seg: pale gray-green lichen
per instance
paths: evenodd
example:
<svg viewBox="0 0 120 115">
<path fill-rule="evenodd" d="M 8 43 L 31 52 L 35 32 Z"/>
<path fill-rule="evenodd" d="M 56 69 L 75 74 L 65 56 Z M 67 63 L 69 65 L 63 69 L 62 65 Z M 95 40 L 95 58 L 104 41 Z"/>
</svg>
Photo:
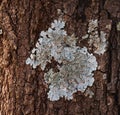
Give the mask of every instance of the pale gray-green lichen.
<svg viewBox="0 0 120 115">
<path fill-rule="evenodd" d="M 61 20 L 54 20 L 53 24 L 52 22 L 50 29 L 49 27 L 47 31 L 42 31 L 40 34 L 40 38 L 39 38 L 35 48 L 33 48 L 32 53 L 28 59 L 26 60 L 26 64 L 29 64 L 35 68 L 39 65 L 41 65 L 42 70 L 44 70 L 48 61 L 50 64 L 51 62 L 52 57 L 59 63 L 61 63 L 60 65 L 58 64 L 57 67 L 59 70 L 58 72 L 54 72 L 53 69 L 50 69 L 44 76 L 45 81 L 49 86 L 48 98 L 52 101 L 54 101 L 58 100 L 62 97 L 64 97 L 69 100 L 73 98 L 73 93 L 77 92 L 78 91 L 84 92 L 87 88 L 88 86 L 92 86 L 94 82 L 93 71 L 95 71 L 97 68 L 97 62 L 95 56 L 91 53 L 88 52 L 86 47 L 81 48 L 77 46 L 76 45 L 77 38 L 74 35 L 68 36 L 66 31 L 64 30 L 65 22 Z"/>
<path fill-rule="evenodd" d="M 89 46 L 94 46 L 95 48 L 94 53 L 99 54 L 97 55 L 104 54 L 105 50 L 106 51 L 108 43 L 106 37 L 106 33 L 104 31 L 100 31 L 99 33 L 98 28 L 98 20 L 96 19 L 94 20 L 89 20 L 88 29 L 88 34 L 84 35 L 82 38 L 82 40 L 87 39 L 88 39 Z"/>
<path fill-rule="evenodd" d="M 120 22 L 118 22 L 117 26 L 117 30 L 120 31 Z"/>
<path fill-rule="evenodd" d="M 89 88 L 85 91 L 85 96 L 89 96 L 89 98 L 92 98 L 94 95 L 93 91 Z"/>
<path fill-rule="evenodd" d="M 0 29 L 0 36 L 3 32 L 2 29 Z"/>
<path fill-rule="evenodd" d="M 92 72 L 95 70 L 96 70 L 97 64 L 96 59 L 92 54 L 88 53 L 87 49 L 85 46 L 84 48 L 74 47 L 74 54 L 72 54 L 75 60 L 67 62 L 61 67 L 59 67 L 60 72 L 54 73 L 52 70 L 52 69 L 47 73 L 45 75 L 45 81 L 50 84 L 50 90 L 48 94 L 48 96 L 50 99 L 51 100 L 59 100 L 60 97 L 64 97 L 69 100 L 73 98 L 73 93 L 77 92 L 78 91 L 84 92 L 88 86 L 92 86 L 92 85 L 94 81 L 93 74 Z"/>
</svg>

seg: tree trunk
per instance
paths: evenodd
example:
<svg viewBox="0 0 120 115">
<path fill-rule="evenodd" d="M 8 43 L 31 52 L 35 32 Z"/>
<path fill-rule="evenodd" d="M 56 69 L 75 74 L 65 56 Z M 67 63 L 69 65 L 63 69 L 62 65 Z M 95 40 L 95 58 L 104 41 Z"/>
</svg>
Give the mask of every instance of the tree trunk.
<svg viewBox="0 0 120 115">
<path fill-rule="evenodd" d="M 119 39 L 120 33 L 119 26 L 120 12 L 119 8 L 120 4 L 119 0 L 0 0 L 0 31 L 1 29 L 0 38 L 0 115 L 116 115 L 120 114 L 120 37 Z M 79 92 L 74 94 L 74 99 L 69 101 L 62 98 L 58 101 L 50 101 L 47 97 L 48 87 L 44 80 L 44 72 L 40 68 L 34 69 L 25 63 L 25 62 L 36 42 L 39 37 L 40 31 L 45 30 L 49 27 L 51 23 L 54 19 L 58 19 L 59 15 L 58 9 L 61 9 L 62 13 L 64 14 L 63 17 L 66 22 L 66 28 L 65 28 L 70 36 L 73 32 L 78 38 L 78 46 L 87 46 L 85 41 L 79 42 L 83 36 L 87 33 L 88 24 L 89 20 L 98 18 L 99 24 L 99 30 L 106 32 L 108 41 L 109 43 L 107 51 L 102 55 L 95 55 L 97 59 L 99 65 L 99 69 L 95 73 L 94 77 L 95 81 L 91 89 L 94 93 L 93 98 L 85 97 L 83 93 Z"/>
</svg>

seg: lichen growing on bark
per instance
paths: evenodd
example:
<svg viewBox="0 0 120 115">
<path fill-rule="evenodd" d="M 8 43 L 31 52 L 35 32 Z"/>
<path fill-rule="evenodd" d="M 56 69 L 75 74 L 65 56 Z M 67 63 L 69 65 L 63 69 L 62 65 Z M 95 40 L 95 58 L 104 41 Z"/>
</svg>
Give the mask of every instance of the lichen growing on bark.
<svg viewBox="0 0 120 115">
<path fill-rule="evenodd" d="M 93 72 L 94 71 L 95 71 L 97 67 L 97 63 L 96 58 L 93 54 L 88 52 L 86 47 L 81 48 L 78 46 L 76 46 L 77 37 L 76 37 L 73 35 L 69 36 L 65 30 L 64 31 L 65 22 L 61 20 L 54 20 L 53 24 L 52 22 L 50 29 L 49 27 L 47 31 L 42 31 L 40 34 L 40 38 L 39 38 L 35 48 L 33 48 L 32 53 L 28 59 L 26 60 L 26 64 L 29 64 L 35 68 L 39 65 L 41 65 L 42 70 L 44 70 L 46 66 L 47 62 L 52 63 L 51 60 L 53 58 L 60 64 L 56 65 L 59 70 L 58 72 L 54 72 L 53 69 L 51 69 L 47 72 L 45 73 L 44 77 L 45 81 L 49 86 L 48 98 L 52 101 L 54 101 L 58 100 L 62 97 L 64 97 L 69 100 L 73 98 L 73 93 L 77 92 L 78 91 L 84 92 L 88 86 L 92 86 L 94 81 Z"/>
<path fill-rule="evenodd" d="M 0 36 L 3 32 L 2 29 L 0 29 Z"/>
<path fill-rule="evenodd" d="M 95 95 L 94 94 L 92 90 L 89 89 L 91 88 L 87 88 L 87 90 L 85 92 L 85 96 L 89 96 L 89 98 L 91 98 Z"/>
<path fill-rule="evenodd" d="M 106 37 L 106 33 L 104 31 L 100 31 L 99 33 L 98 28 L 98 20 L 96 19 L 94 20 L 89 20 L 88 29 L 88 34 L 87 34 L 82 37 L 82 41 L 84 39 L 88 39 L 89 46 L 94 46 L 94 50 L 95 48 L 94 53 L 95 53 L 99 55 L 101 54 L 105 54 L 103 53 L 106 51 L 108 43 Z"/>
<path fill-rule="evenodd" d="M 59 67 L 59 69 L 60 71 L 56 73 L 53 72 L 52 69 L 47 73 L 45 73 L 45 81 L 50 84 L 50 91 L 48 93 L 48 98 L 53 101 L 58 100 L 59 100 L 60 97 L 64 97 L 69 100 L 73 98 L 73 93 L 77 92 L 78 91 L 84 92 L 88 86 L 92 86 L 94 81 L 93 73 L 92 73 L 95 69 L 96 71 L 97 64 L 96 59 L 93 55 L 88 52 L 86 47 L 82 48 L 76 47 L 74 47 L 74 52 L 73 57 L 74 55 L 74 60 L 66 63 L 61 67 Z"/>
<path fill-rule="evenodd" d="M 118 22 L 117 25 L 117 30 L 120 31 L 120 22 Z"/>
</svg>

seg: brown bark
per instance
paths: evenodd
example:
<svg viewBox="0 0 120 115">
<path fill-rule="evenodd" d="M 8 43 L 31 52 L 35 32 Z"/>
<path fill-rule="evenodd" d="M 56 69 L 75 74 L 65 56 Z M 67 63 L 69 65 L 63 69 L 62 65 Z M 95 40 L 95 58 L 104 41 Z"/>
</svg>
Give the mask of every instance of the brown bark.
<svg viewBox="0 0 120 115">
<path fill-rule="evenodd" d="M 120 112 L 120 37 L 120 31 L 117 31 L 116 26 L 119 21 L 120 17 L 120 10 L 119 8 L 120 4 L 119 0 L 56 0 L 0 0 L 0 28 L 3 32 L 0 36 L 0 115 L 118 115 Z M 109 47 L 107 51 L 104 55 L 100 56 L 96 55 L 98 61 L 101 69 L 95 72 L 95 82 L 92 88 L 95 96 L 91 99 L 86 97 L 81 93 L 79 92 L 74 95 L 74 99 L 70 101 L 63 99 L 58 100 L 60 101 L 52 102 L 47 99 L 47 94 L 48 88 L 44 81 L 43 77 L 43 73 L 39 67 L 35 70 L 31 67 L 25 64 L 25 61 L 29 55 L 31 50 L 34 46 L 39 36 L 40 31 L 45 30 L 49 27 L 51 22 L 55 19 L 58 19 L 57 9 L 62 9 L 62 11 L 66 11 L 63 18 L 67 21 L 66 29 L 69 34 L 75 33 L 76 36 L 78 36 L 80 40 L 83 35 L 86 34 L 88 20 L 98 18 L 99 20 L 99 29 L 106 32 L 109 40 Z M 112 24 L 112 30 L 107 30 L 104 25 L 109 25 Z M 86 46 L 86 43 L 79 44 L 78 40 L 78 45 Z M 103 79 L 103 75 L 106 75 L 107 79 Z"/>
</svg>

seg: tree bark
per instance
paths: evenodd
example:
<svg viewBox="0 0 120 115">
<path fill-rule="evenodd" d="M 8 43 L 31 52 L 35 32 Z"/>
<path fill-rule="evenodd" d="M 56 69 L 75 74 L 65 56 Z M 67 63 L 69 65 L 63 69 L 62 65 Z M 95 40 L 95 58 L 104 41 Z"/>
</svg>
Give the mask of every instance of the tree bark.
<svg viewBox="0 0 120 115">
<path fill-rule="evenodd" d="M 0 35 L 0 115 L 119 115 L 120 113 L 120 31 L 117 30 L 117 25 L 120 20 L 120 10 L 119 8 L 120 4 L 119 0 L 0 0 L 0 29 L 3 31 Z M 59 15 L 57 12 L 57 9 L 61 9 L 64 13 L 63 17 L 66 21 L 66 28 L 65 28 L 70 36 L 73 32 L 79 38 L 78 43 L 79 46 L 83 46 L 86 45 L 86 42 L 79 43 L 83 35 L 87 34 L 88 22 L 91 19 L 99 19 L 99 29 L 105 31 L 107 34 L 109 44 L 108 49 L 104 54 L 100 56 L 96 55 L 100 68 L 101 69 L 96 71 L 94 76 L 95 80 L 92 90 L 94 93 L 94 97 L 92 98 L 85 97 L 81 92 L 74 93 L 74 100 L 68 101 L 63 98 L 58 101 L 52 102 L 47 97 L 48 87 L 44 81 L 44 73 L 39 66 L 36 70 L 25 64 L 25 61 L 30 54 L 31 50 L 34 46 L 39 36 L 40 31 L 45 30 L 49 27 L 51 23 L 54 19 L 58 19 Z M 108 24 L 108 29 L 105 28 Z M 111 30 L 109 27 L 111 25 Z"/>
</svg>

